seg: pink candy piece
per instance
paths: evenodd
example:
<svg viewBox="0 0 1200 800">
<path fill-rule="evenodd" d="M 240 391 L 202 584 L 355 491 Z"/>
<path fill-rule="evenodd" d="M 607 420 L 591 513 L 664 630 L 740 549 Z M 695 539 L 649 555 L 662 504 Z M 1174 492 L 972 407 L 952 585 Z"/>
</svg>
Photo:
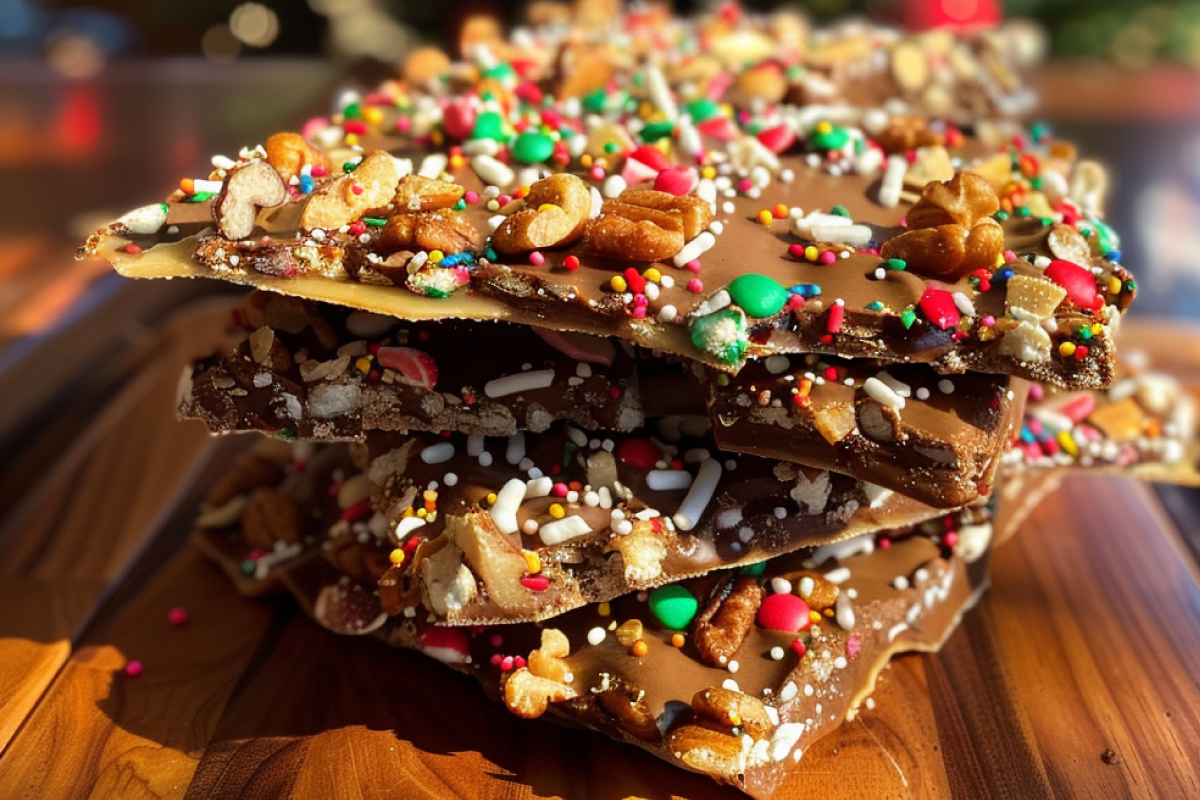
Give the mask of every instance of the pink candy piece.
<svg viewBox="0 0 1200 800">
<path fill-rule="evenodd" d="M 428 353 L 407 347 L 380 347 L 376 354 L 379 364 L 385 367 L 396 370 L 408 382 L 426 389 L 432 389 L 436 383 L 438 372 L 437 365 Z"/>
<path fill-rule="evenodd" d="M 182 625 L 187 621 L 188 617 L 187 611 L 182 607 L 173 607 L 168 614 L 168 620 L 170 624 L 177 627 Z"/>
<path fill-rule="evenodd" d="M 130 660 L 125 667 L 125 673 L 131 677 L 136 677 L 141 675 L 144 670 L 143 664 L 138 660 Z"/>
<path fill-rule="evenodd" d="M 659 149 L 650 145 L 641 145 L 630 152 L 629 159 L 650 167 L 656 172 L 663 170 L 671 166 L 670 162 L 666 155 Z"/>
<path fill-rule="evenodd" d="M 698 183 L 699 178 L 696 170 L 689 167 L 675 166 L 661 171 L 655 179 L 654 189 L 677 196 L 685 196 L 691 193 Z"/>
<path fill-rule="evenodd" d="M 1095 409 L 1095 395 L 1089 392 L 1084 392 L 1057 406 L 1054 410 L 1068 418 L 1074 423 L 1079 423 L 1091 415 Z"/>
<path fill-rule="evenodd" d="M 810 610 L 806 602 L 797 596 L 790 594 L 776 594 L 767 596 L 759 607 L 757 621 L 760 626 L 767 629 L 785 632 L 797 632 L 807 629 L 811 623 L 809 615 Z"/>
<path fill-rule="evenodd" d="M 787 124 L 781 124 L 766 129 L 760 132 L 756 138 L 773 153 L 782 153 L 794 144 L 797 138 L 795 130 Z"/>
</svg>

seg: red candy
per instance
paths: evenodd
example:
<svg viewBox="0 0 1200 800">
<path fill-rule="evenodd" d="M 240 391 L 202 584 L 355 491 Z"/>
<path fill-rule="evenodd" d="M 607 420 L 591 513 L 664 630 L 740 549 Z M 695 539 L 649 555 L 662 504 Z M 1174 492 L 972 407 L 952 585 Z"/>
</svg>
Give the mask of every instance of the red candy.
<svg viewBox="0 0 1200 800">
<path fill-rule="evenodd" d="M 671 166 L 670 162 L 666 155 L 656 147 L 649 145 L 643 145 L 636 148 L 629 154 L 629 158 L 651 167 L 658 172 Z"/>
<path fill-rule="evenodd" d="M 931 323 L 941 329 L 946 330 L 957 326 L 960 320 L 960 314 L 956 307 L 950 292 L 930 286 L 926 289 L 919 302 L 919 306 L 922 312 Z"/>
<path fill-rule="evenodd" d="M 760 626 L 769 630 L 788 632 L 797 632 L 807 629 L 811 623 L 809 606 L 800 597 L 790 594 L 774 594 L 765 598 L 760 606 L 757 616 L 757 621 Z"/>
<path fill-rule="evenodd" d="M 470 655 L 470 642 L 467 634 L 462 628 L 450 627 L 429 627 L 421 633 L 419 638 L 420 648 L 423 653 L 445 663 L 463 663 Z"/>
<path fill-rule="evenodd" d="M 795 130 L 787 124 L 781 124 L 766 129 L 760 132 L 757 137 L 761 143 L 774 153 L 782 153 L 794 144 L 797 138 Z"/>
<path fill-rule="evenodd" d="M 543 575 L 535 575 L 531 576 L 522 577 L 519 581 L 521 585 L 535 592 L 541 592 L 549 589 L 549 581 L 547 577 Z"/>
<path fill-rule="evenodd" d="M 1068 298 L 1080 308 L 1098 310 L 1103 302 L 1097 291 L 1095 280 L 1091 272 L 1087 269 L 1071 262 L 1059 259 L 1051 262 L 1044 272 L 1045 276 L 1066 290 Z"/>
<path fill-rule="evenodd" d="M 663 456 L 657 446 L 647 439 L 639 438 L 633 438 L 622 441 L 617 447 L 616 454 L 619 462 L 636 469 L 647 471 L 654 469 L 656 464 Z"/>
<path fill-rule="evenodd" d="M 427 389 L 432 389 L 436 383 L 438 372 L 437 365 L 429 354 L 412 348 L 404 347 L 380 347 L 376 355 L 379 363 L 383 366 L 397 371 L 409 382 Z"/>
</svg>

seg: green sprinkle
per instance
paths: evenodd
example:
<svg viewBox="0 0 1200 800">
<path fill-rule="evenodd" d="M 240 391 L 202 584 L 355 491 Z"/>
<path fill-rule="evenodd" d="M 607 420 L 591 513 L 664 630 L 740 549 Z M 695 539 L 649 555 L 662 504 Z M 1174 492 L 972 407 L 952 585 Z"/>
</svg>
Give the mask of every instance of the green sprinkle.
<svg viewBox="0 0 1200 800">
<path fill-rule="evenodd" d="M 371 217 L 363 217 L 362 220 L 365 225 L 372 227 L 381 227 L 386 224 L 387 220 L 383 218 Z"/>
<path fill-rule="evenodd" d="M 999 209 L 993 216 L 993 218 L 1000 222 L 1006 221 L 1010 218 L 1009 212 L 1003 209 Z"/>
<path fill-rule="evenodd" d="M 902 271 L 906 269 L 907 265 L 906 261 L 904 259 L 894 258 L 890 258 L 885 261 L 885 265 L 889 270 Z"/>
<path fill-rule="evenodd" d="M 659 587 L 651 591 L 648 600 L 651 612 L 662 626 L 670 630 L 684 630 L 690 624 L 698 609 L 698 600 L 690 591 L 681 585 L 676 584 Z"/>
<path fill-rule="evenodd" d="M 457 211 L 464 211 L 467 205 L 465 199 L 461 198 L 452 206 L 452 210 Z"/>
<path fill-rule="evenodd" d="M 830 214 L 846 218 L 850 218 L 850 214 L 848 210 L 844 205 L 839 204 L 832 207 Z"/>
<path fill-rule="evenodd" d="M 186 202 L 197 203 L 205 202 L 213 197 L 215 193 L 207 192 L 198 192 L 186 198 Z"/>
<path fill-rule="evenodd" d="M 360 162 L 351 161 L 343 162 L 342 168 L 343 172 L 348 174 L 354 172 Z"/>
<path fill-rule="evenodd" d="M 343 108 L 343 117 L 348 120 L 359 119 L 362 115 L 362 107 L 360 103 L 355 102 L 349 104 Z"/>
<path fill-rule="evenodd" d="M 1077 335 L 1081 338 L 1085 340 L 1089 340 L 1092 336 L 1092 332 L 1090 326 L 1081 326 L 1077 331 Z"/>
<path fill-rule="evenodd" d="M 1016 210 L 1017 215 L 1022 218 L 1027 218 L 1031 216 L 1031 209 L 1027 206 L 1018 206 Z"/>
<path fill-rule="evenodd" d="M 605 153 L 610 155 L 616 153 L 618 149 L 617 143 L 612 141 L 608 141 L 603 145 L 603 149 Z"/>
<path fill-rule="evenodd" d="M 651 142 L 667 137 L 671 136 L 674 130 L 674 123 L 670 121 L 650 123 L 643 127 L 641 134 L 644 141 Z"/>
<path fill-rule="evenodd" d="M 506 131 L 505 121 L 501 114 L 491 111 L 481 113 L 477 116 L 470 138 L 475 139 L 488 139 L 500 141 L 506 141 L 510 138 Z"/>
<path fill-rule="evenodd" d="M 900 318 L 902 323 L 906 329 L 910 329 L 915 322 L 917 317 L 913 308 L 907 308 L 901 313 Z"/>
<path fill-rule="evenodd" d="M 253 575 L 256 569 L 256 565 L 254 561 L 250 559 L 247 559 L 242 562 L 241 567 L 242 572 L 247 575 Z"/>
<path fill-rule="evenodd" d="M 882 301 L 874 301 L 865 307 L 869 310 L 877 312 L 883 311 L 886 306 Z"/>
<path fill-rule="evenodd" d="M 814 130 L 809 136 L 808 141 L 812 148 L 821 151 L 841 150 L 849 140 L 849 134 L 846 129 L 838 126 L 830 126 L 825 132 Z"/>
<path fill-rule="evenodd" d="M 694 122 L 701 123 L 716 116 L 720 113 L 720 108 L 718 103 L 710 98 L 706 97 L 702 97 L 698 99 L 687 103 L 685 107 Z"/>
<path fill-rule="evenodd" d="M 745 566 L 740 570 L 740 574 L 754 577 L 758 577 L 762 576 L 767 565 L 765 561 L 762 561 L 757 563 Z"/>
<path fill-rule="evenodd" d="M 278 433 L 279 437 L 288 442 L 295 442 L 298 438 L 296 430 L 290 427 L 286 427 L 279 430 Z"/>
<path fill-rule="evenodd" d="M 788 291 L 774 279 L 760 274 L 748 273 L 737 276 L 727 287 L 733 303 L 742 308 L 749 317 L 758 319 L 773 316 L 781 311 L 788 299 Z"/>
<path fill-rule="evenodd" d="M 727 387 L 730 382 L 730 377 L 724 373 L 720 373 L 717 377 L 717 382 L 719 386 L 723 387 Z"/>
</svg>

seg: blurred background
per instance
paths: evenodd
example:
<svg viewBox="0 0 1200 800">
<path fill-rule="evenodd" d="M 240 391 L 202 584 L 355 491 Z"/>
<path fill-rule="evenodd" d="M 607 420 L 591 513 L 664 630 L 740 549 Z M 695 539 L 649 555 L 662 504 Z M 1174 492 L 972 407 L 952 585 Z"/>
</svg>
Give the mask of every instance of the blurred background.
<svg viewBox="0 0 1200 800">
<path fill-rule="evenodd" d="M 367 89 L 392 75 L 413 47 L 428 42 L 456 52 L 462 38 L 502 31 L 529 17 L 561 12 L 567 0 L 419 2 L 396 0 L 175 0 L 0 0 L 0 383 L 12 381 L 23 390 L 0 404 L 0 447 L 40 442 L 36 415 L 62 414 L 113 384 L 112 353 L 129 347 L 179 304 L 204 293 L 238 291 L 215 282 L 131 285 L 96 259 L 76 263 L 73 252 L 92 229 L 134 207 L 164 196 L 217 153 L 229 153 L 330 110 L 331 100 L 344 88 Z M 802 8 L 818 21 L 852 14 L 913 27 L 1010 17 L 1031 18 L 1044 28 L 1049 59 L 1030 79 L 1043 99 L 1038 117 L 1112 169 L 1108 218 L 1122 234 L 1123 261 L 1136 272 L 1142 290 L 1133 315 L 1200 319 L 1200 74 L 1200 0 L 1087 0 L 808 0 L 799 4 L 746 0 L 749 9 Z M 681 13 L 701 8 L 700 2 L 676 2 Z"/>
</svg>

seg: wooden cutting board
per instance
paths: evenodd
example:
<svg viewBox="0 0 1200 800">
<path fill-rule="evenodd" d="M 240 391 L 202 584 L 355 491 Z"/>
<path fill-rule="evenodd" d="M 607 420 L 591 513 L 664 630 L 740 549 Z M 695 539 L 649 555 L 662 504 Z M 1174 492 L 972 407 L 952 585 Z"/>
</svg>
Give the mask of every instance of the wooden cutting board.
<svg viewBox="0 0 1200 800">
<path fill-rule="evenodd" d="M 0 797 L 439 798 L 735 798 L 741 795 L 594 734 L 519 720 L 486 701 L 475 684 L 414 653 L 392 651 L 372 640 L 337 637 L 313 625 L 288 598 L 246 601 L 184 541 L 196 499 L 247 438 L 210 439 L 198 424 L 176 422 L 171 409 L 180 364 L 219 332 L 224 313 L 209 302 L 180 311 L 129 355 L 122 387 L 84 417 L 57 421 L 69 429 L 51 463 L 31 463 L 19 497 L 8 497 L 0 544 Z M 779 799 L 894 797 L 1200 797 L 1200 570 L 1183 544 L 1185 535 L 1200 536 L 1196 494 L 1176 524 L 1147 486 L 1127 480 L 1072 478 L 994 555 L 994 587 L 938 654 L 904 656 L 882 674 L 872 708 L 810 749 Z M 172 607 L 186 608 L 188 621 L 177 628 L 167 621 Z M 137 678 L 123 672 L 130 659 L 145 667 Z"/>
</svg>

